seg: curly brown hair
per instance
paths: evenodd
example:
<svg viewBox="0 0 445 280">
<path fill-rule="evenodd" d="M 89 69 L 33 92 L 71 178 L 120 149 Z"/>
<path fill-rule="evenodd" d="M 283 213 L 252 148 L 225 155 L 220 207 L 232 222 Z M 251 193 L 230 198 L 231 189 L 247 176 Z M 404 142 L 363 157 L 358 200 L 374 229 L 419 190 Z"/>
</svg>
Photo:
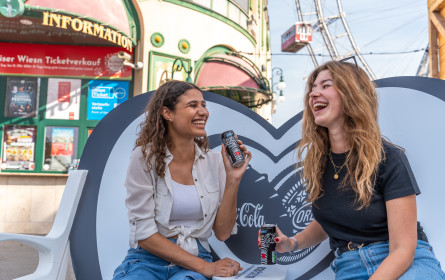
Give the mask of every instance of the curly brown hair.
<svg viewBox="0 0 445 280">
<path fill-rule="evenodd" d="M 327 128 L 316 125 L 309 103 L 309 95 L 316 79 L 321 71 L 328 70 L 332 76 L 335 88 L 338 92 L 344 105 L 345 121 L 343 127 L 351 148 L 346 160 L 347 175 L 341 184 L 345 186 L 348 182 L 356 194 L 356 200 L 358 204 L 358 209 L 369 206 L 379 165 L 384 158 L 384 152 L 380 129 L 377 121 L 378 113 L 378 99 L 374 84 L 363 69 L 351 63 L 331 61 L 324 64 L 314 70 L 309 77 L 307 81 L 302 127 L 302 138 L 298 148 L 298 158 L 302 158 L 305 151 L 303 176 L 307 184 L 308 198 L 312 203 L 323 195 L 322 180 L 330 147 L 328 132 Z"/>
<path fill-rule="evenodd" d="M 162 107 L 166 106 L 169 110 L 174 111 L 180 97 L 187 91 L 191 89 L 196 89 L 203 93 L 196 85 L 187 82 L 174 80 L 162 84 L 154 93 L 145 110 L 146 118 L 140 125 L 141 129 L 136 142 L 136 147 L 140 146 L 144 157 L 146 159 L 148 170 L 152 170 L 151 158 L 155 157 L 154 168 L 158 176 L 163 177 L 165 176 L 165 172 L 166 164 L 165 165 L 166 150 L 168 142 L 168 123 L 161 114 Z M 209 148 L 207 135 L 201 138 L 195 138 L 194 140 L 203 151 L 207 152 Z M 148 143 L 150 146 L 150 152 L 147 154 Z"/>
</svg>

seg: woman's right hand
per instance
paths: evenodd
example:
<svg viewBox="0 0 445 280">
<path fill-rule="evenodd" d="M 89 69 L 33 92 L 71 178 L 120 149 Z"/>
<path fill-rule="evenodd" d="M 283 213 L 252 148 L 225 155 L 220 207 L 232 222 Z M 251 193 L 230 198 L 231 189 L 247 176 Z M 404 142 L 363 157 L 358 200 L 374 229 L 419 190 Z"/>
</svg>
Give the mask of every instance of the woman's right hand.
<svg viewBox="0 0 445 280">
<path fill-rule="evenodd" d="M 276 236 L 274 240 L 276 244 L 276 251 L 280 253 L 283 253 L 288 252 L 294 250 L 296 246 L 295 241 L 294 241 L 282 233 L 280 229 L 276 225 Z M 261 242 L 260 229 L 258 232 L 258 246 L 260 249 L 261 245 Z"/>
<path fill-rule="evenodd" d="M 212 276 L 221 276 L 228 277 L 236 275 L 243 269 L 238 262 L 229 258 L 225 258 L 215 262 L 209 263 L 206 264 L 205 270 L 202 274 L 208 278 L 212 278 Z"/>
</svg>

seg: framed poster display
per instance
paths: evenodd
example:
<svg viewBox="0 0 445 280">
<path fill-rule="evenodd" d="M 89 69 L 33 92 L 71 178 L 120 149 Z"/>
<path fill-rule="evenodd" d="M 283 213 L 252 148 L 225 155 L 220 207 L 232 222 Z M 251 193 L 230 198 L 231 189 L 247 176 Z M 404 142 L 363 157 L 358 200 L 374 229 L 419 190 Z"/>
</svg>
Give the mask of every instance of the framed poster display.
<svg viewBox="0 0 445 280">
<path fill-rule="evenodd" d="M 80 101 L 81 91 L 81 79 L 63 79 L 49 78 L 48 81 L 47 102 L 46 105 L 46 119 L 78 120 L 79 118 Z"/>
<path fill-rule="evenodd" d="M 77 159 L 77 153 L 78 127 L 55 127 L 51 126 L 45 128 L 45 155 L 43 169 L 45 171 L 67 171 L 71 164 L 73 160 Z"/>
<path fill-rule="evenodd" d="M 127 100 L 129 95 L 129 82 L 119 81 L 106 81 L 97 80 L 89 82 L 88 99 L 87 120 L 100 120 L 108 113 L 120 104 Z"/>
<path fill-rule="evenodd" d="M 6 125 L 5 125 L 3 129 L 2 161 L 1 166 L 1 170 L 34 170 L 35 164 L 35 147 L 37 130 L 36 126 L 7 125 Z"/>
<path fill-rule="evenodd" d="M 37 116 L 38 102 L 38 92 L 39 78 L 9 77 L 7 79 L 7 84 L 5 106 L 5 117 L 17 117 L 28 118 Z"/>
</svg>

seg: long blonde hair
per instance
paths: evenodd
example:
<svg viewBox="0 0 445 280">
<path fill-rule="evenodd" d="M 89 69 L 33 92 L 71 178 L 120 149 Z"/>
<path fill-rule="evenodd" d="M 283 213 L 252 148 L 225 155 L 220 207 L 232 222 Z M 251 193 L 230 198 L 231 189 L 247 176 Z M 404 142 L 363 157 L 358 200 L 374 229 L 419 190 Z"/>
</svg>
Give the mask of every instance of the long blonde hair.
<svg viewBox="0 0 445 280">
<path fill-rule="evenodd" d="M 369 206 L 378 169 L 379 164 L 383 159 L 384 153 L 380 130 L 377 120 L 378 100 L 375 86 L 363 69 L 352 63 L 331 61 L 324 64 L 314 70 L 309 77 L 307 81 L 305 99 L 305 109 L 303 114 L 302 133 L 302 138 L 297 148 L 299 158 L 302 159 L 305 151 L 306 153 L 303 162 L 303 176 L 307 185 L 306 189 L 309 201 L 314 202 L 323 195 L 322 180 L 330 150 L 330 145 L 328 133 L 328 129 L 317 125 L 311 110 L 309 102 L 309 94 L 319 73 L 324 70 L 328 70 L 332 76 L 334 85 L 342 100 L 345 117 L 344 130 L 350 146 L 350 150 L 346 160 L 347 176 L 342 180 L 341 186 L 349 184 L 356 194 L 356 202 L 358 202 L 358 209 Z"/>
</svg>

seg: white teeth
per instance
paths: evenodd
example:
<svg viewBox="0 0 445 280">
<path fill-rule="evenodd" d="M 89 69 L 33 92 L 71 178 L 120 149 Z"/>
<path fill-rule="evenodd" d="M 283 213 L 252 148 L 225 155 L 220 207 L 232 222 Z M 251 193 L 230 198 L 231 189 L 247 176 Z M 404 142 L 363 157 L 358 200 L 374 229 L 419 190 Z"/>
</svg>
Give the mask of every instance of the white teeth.
<svg viewBox="0 0 445 280">
<path fill-rule="evenodd" d="M 316 103 L 312 106 L 315 108 L 320 107 L 325 107 L 329 104 L 325 103 Z"/>
<path fill-rule="evenodd" d="M 193 123 L 197 125 L 205 125 L 206 122 L 204 121 L 194 121 Z"/>
</svg>

